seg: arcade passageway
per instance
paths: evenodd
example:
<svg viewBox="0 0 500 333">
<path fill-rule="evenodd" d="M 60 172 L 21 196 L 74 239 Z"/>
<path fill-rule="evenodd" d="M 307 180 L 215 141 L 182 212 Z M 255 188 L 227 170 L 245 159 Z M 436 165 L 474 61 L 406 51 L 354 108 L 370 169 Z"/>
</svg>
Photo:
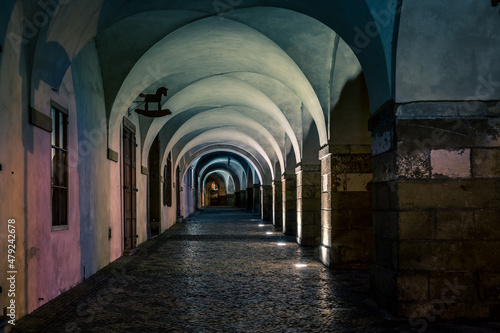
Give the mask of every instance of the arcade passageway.
<svg viewBox="0 0 500 333">
<path fill-rule="evenodd" d="M 498 324 L 484 324 L 476 326 L 453 322 L 435 324 L 423 321 L 396 320 L 378 309 L 368 293 L 368 273 L 361 271 L 333 271 L 325 267 L 315 259 L 313 249 L 299 246 L 268 223 L 264 223 L 255 215 L 240 209 L 218 207 L 208 208 L 153 240 L 141 245 L 134 256 L 121 258 L 76 287 L 40 308 L 17 323 L 15 332 L 97 332 L 276 332 L 416 332 L 424 328 L 429 332 L 494 332 L 500 329 Z"/>
<path fill-rule="evenodd" d="M 435 320 L 500 320 L 500 2 L 496 0 L 307 0 L 1 0 L 0 5 L 0 296 L 0 326 L 23 318 L 68 291 L 73 308 L 64 324 L 74 320 L 83 327 L 142 323 L 158 330 L 192 325 L 202 331 L 216 320 L 225 332 L 270 327 L 320 330 L 319 326 L 390 327 L 401 322 L 384 321 L 372 304 L 405 323 Z M 118 279 L 121 290 L 88 321 L 85 300 Z M 263 234 L 259 222 L 276 229 L 274 235 Z M 310 266 L 301 269 L 292 265 L 303 260 Z M 275 244 L 281 238 L 289 243 L 282 248 Z M 121 268 L 126 279 L 113 277 Z M 236 215 L 226 220 L 228 206 Z"/>
</svg>

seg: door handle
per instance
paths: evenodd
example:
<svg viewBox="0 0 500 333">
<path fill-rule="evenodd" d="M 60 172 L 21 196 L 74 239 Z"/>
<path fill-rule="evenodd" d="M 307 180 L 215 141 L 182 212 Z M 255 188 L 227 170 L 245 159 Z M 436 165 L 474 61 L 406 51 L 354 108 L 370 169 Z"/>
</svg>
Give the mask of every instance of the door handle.
<svg viewBox="0 0 500 333">
<path fill-rule="evenodd" d="M 137 192 L 140 191 L 136 188 L 132 190 L 135 192 Z"/>
<path fill-rule="evenodd" d="M 124 186 L 125 191 L 126 190 L 131 189 L 127 186 Z"/>
</svg>

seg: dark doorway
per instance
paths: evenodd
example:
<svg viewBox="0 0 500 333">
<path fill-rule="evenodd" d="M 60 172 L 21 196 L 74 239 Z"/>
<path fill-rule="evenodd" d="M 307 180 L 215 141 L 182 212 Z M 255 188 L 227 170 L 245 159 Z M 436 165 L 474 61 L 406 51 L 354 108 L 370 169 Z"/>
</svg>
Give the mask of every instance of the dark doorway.
<svg viewBox="0 0 500 333">
<path fill-rule="evenodd" d="M 137 191 L 136 184 L 136 146 L 135 133 L 127 127 L 123 127 L 123 176 L 124 218 L 124 250 L 129 250 L 135 248 L 137 244 L 136 213 L 136 195 Z"/>
<path fill-rule="evenodd" d="M 219 196 L 219 187 L 218 185 L 215 181 L 211 183 L 210 188 L 210 206 L 218 206 L 220 205 Z"/>
<path fill-rule="evenodd" d="M 176 171 L 176 215 L 178 220 L 182 218 L 181 213 L 180 196 L 181 188 L 180 175 L 180 171 L 179 166 L 177 166 Z"/>
<path fill-rule="evenodd" d="M 160 168 L 160 144 L 159 139 L 157 136 L 151 147 L 149 156 L 148 167 L 149 193 L 148 199 L 149 207 L 149 222 L 151 237 L 156 236 L 160 234 L 161 218 L 161 191 Z"/>
</svg>

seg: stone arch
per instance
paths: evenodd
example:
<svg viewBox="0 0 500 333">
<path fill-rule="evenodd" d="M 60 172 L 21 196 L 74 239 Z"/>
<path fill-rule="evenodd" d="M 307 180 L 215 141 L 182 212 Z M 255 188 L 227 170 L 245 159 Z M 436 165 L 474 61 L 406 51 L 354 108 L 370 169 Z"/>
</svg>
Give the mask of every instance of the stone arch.
<svg viewBox="0 0 500 333">
<path fill-rule="evenodd" d="M 274 178 L 274 170 L 271 161 L 265 152 L 254 139 L 246 135 L 242 135 L 238 132 L 234 130 L 226 130 L 222 135 L 216 130 L 210 130 L 198 136 L 194 139 L 188 142 L 182 149 L 178 155 L 177 160 L 177 164 L 184 155 L 192 154 L 210 144 L 218 144 L 221 140 L 224 141 L 229 134 L 229 139 L 251 155 L 253 159 L 259 161 L 259 167 L 265 172 L 261 175 L 264 182 L 270 182 L 270 180 Z"/>
<path fill-rule="evenodd" d="M 211 153 L 222 152 L 226 152 L 233 153 L 240 157 L 247 162 L 248 167 L 250 170 L 254 170 L 261 182 L 262 182 L 264 171 L 260 166 L 259 162 L 249 153 L 240 148 L 240 147 L 228 145 L 220 145 L 216 144 L 207 146 L 197 151 L 190 156 L 186 164 L 190 164 L 197 159 Z M 248 179 L 249 173 L 245 171 L 244 178 L 241 178 L 245 180 Z M 243 180 L 243 185 L 245 182 Z"/>
<path fill-rule="evenodd" d="M 224 132 L 225 126 L 232 128 L 240 128 L 241 134 L 246 133 L 255 137 L 259 142 L 259 146 L 266 147 L 266 152 L 273 161 L 277 161 L 277 172 L 284 173 L 284 162 L 281 150 L 273 135 L 263 126 L 256 121 L 243 115 L 234 113 L 232 108 L 225 109 L 215 109 L 203 112 L 191 118 L 175 131 L 170 140 L 164 152 L 171 151 L 176 144 L 181 140 L 201 134 L 203 130 L 210 130 L 217 129 Z M 142 153 L 145 154 L 147 150 L 145 148 Z M 196 128 L 196 132 L 192 131 Z"/>
</svg>

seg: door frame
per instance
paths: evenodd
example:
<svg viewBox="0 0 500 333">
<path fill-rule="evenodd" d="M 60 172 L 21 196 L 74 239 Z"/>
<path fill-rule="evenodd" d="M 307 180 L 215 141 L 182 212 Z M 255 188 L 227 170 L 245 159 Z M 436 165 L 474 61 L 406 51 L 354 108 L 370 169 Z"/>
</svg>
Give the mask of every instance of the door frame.
<svg viewBox="0 0 500 333">
<path fill-rule="evenodd" d="M 137 155 L 136 132 L 136 127 L 128 118 L 124 117 L 123 119 L 122 140 L 122 174 L 121 178 L 122 186 L 121 190 L 122 196 L 122 212 L 123 216 L 121 224 L 122 226 L 122 250 L 124 255 L 131 254 L 137 246 L 138 235 L 137 234 L 137 180 Z M 127 181 L 126 162 L 127 155 L 126 152 L 127 147 L 126 142 L 127 136 L 130 136 L 130 173 L 129 177 L 130 183 Z M 128 231 L 127 220 L 129 217 L 131 221 L 130 232 L 130 237 L 127 237 Z M 130 218 L 127 214 L 127 201 L 130 200 Z"/>
</svg>

